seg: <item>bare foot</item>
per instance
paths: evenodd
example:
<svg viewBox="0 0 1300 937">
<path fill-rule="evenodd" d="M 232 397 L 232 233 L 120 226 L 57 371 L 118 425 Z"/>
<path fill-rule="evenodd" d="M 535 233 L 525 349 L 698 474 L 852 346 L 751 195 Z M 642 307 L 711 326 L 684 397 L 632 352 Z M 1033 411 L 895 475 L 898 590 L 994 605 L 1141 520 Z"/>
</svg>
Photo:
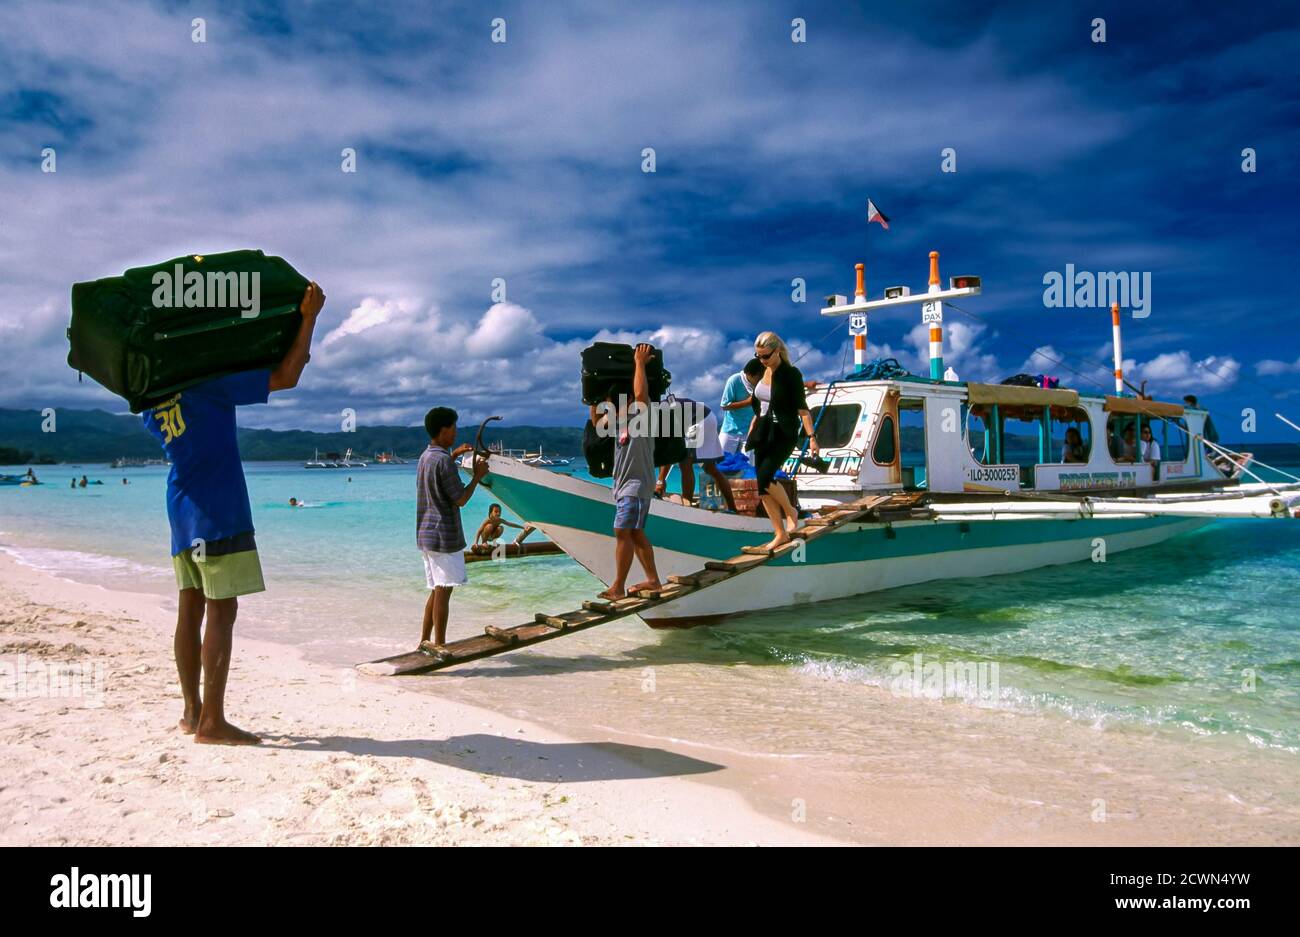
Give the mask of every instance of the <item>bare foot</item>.
<svg viewBox="0 0 1300 937">
<path fill-rule="evenodd" d="M 186 711 L 178 723 L 179 728 L 184 734 L 191 735 L 195 734 L 198 726 L 198 716 L 188 711 Z"/>
<path fill-rule="evenodd" d="M 783 533 L 779 536 L 775 537 L 770 541 L 763 545 L 765 549 L 774 550 L 785 544 L 790 542 L 792 540 L 787 534 Z"/>
<path fill-rule="evenodd" d="M 787 533 L 792 533 L 799 528 L 800 525 L 797 516 L 794 518 L 785 517 L 784 522 L 784 528 Z"/>
<path fill-rule="evenodd" d="M 636 595 L 646 593 L 656 593 L 662 590 L 662 585 L 657 579 L 644 581 L 633 586 L 628 589 L 628 595 Z"/>
<path fill-rule="evenodd" d="M 625 598 L 626 594 L 623 590 L 610 587 L 599 593 L 598 592 L 597 599 L 614 600 Z"/>
<path fill-rule="evenodd" d="M 260 744 L 261 740 L 258 736 L 240 729 L 226 722 L 209 726 L 200 725 L 195 734 L 195 742 L 201 744 L 242 745 L 253 745 Z"/>
</svg>

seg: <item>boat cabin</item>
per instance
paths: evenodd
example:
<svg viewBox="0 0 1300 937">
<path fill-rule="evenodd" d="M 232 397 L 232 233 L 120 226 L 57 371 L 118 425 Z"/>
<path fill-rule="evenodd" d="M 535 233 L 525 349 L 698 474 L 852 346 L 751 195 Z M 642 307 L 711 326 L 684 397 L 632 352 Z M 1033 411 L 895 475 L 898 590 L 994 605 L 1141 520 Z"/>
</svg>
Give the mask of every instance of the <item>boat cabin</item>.
<svg viewBox="0 0 1300 937">
<path fill-rule="evenodd" d="M 809 403 L 824 461 L 818 466 L 799 461 L 799 448 L 783 468 L 806 493 L 918 490 L 942 493 L 1072 492 L 1139 489 L 1224 481 L 1226 476 L 1191 440 L 1202 431 L 1207 412 L 1142 398 L 1082 395 L 1077 390 L 914 379 L 839 381 L 809 393 Z"/>
</svg>

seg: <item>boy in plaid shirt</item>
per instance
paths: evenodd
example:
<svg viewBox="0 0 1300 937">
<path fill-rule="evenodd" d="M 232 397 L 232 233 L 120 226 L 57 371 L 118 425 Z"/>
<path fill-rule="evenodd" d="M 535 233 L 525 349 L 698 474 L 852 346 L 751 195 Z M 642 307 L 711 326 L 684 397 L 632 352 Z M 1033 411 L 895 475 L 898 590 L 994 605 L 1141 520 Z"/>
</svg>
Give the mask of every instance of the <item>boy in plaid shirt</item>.
<svg viewBox="0 0 1300 937">
<path fill-rule="evenodd" d="M 455 464 L 456 459 L 473 448 L 468 442 L 450 450 L 455 442 L 458 414 L 450 408 L 436 407 L 427 412 L 424 423 L 431 442 L 420 458 L 417 471 L 417 544 L 422 552 L 429 595 L 423 616 L 421 644 L 429 642 L 432 635 L 434 645 L 440 647 L 445 644 L 451 589 L 467 582 L 463 551 L 466 545 L 459 511 L 470 499 L 479 482 L 488 472 L 488 461 L 475 458 L 472 479 L 467 486 L 462 483 Z"/>
</svg>

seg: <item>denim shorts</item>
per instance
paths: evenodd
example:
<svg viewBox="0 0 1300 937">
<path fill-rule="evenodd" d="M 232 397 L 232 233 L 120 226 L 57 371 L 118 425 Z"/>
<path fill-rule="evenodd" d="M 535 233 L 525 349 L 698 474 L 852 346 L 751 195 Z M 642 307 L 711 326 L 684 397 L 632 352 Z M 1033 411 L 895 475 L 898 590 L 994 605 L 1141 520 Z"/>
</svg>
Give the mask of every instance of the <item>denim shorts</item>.
<svg viewBox="0 0 1300 937">
<path fill-rule="evenodd" d="M 630 529 L 637 530 L 644 529 L 651 504 L 651 499 L 628 496 L 616 499 L 616 510 L 614 524 L 614 529 Z"/>
</svg>

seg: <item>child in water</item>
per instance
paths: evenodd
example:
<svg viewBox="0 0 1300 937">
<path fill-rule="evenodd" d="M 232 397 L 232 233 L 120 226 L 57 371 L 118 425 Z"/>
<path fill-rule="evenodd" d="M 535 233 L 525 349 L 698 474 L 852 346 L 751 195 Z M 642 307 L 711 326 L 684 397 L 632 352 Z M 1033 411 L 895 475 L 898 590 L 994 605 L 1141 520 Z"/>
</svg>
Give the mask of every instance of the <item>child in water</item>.
<svg viewBox="0 0 1300 937">
<path fill-rule="evenodd" d="M 475 547 L 488 545 L 502 536 L 506 527 L 513 527 L 522 531 L 513 542 L 520 543 L 535 529 L 530 525 L 522 525 L 507 521 L 502 518 L 502 510 L 499 504 L 490 505 L 488 516 L 478 530 L 474 543 Z"/>
</svg>

